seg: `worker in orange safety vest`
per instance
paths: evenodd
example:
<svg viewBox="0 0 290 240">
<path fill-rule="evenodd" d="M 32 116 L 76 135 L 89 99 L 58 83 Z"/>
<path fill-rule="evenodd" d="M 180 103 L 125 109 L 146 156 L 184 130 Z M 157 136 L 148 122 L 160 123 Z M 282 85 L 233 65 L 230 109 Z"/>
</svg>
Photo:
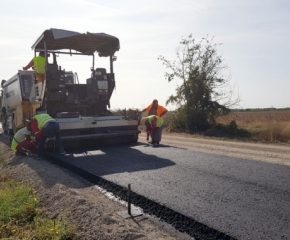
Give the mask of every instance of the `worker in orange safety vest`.
<svg viewBox="0 0 290 240">
<path fill-rule="evenodd" d="M 163 119 L 163 115 L 167 113 L 168 110 L 164 107 L 158 104 L 158 100 L 154 99 L 152 103 L 153 104 L 151 104 L 140 112 L 142 113 L 146 111 L 147 111 L 147 116 L 155 115 Z"/>
</svg>

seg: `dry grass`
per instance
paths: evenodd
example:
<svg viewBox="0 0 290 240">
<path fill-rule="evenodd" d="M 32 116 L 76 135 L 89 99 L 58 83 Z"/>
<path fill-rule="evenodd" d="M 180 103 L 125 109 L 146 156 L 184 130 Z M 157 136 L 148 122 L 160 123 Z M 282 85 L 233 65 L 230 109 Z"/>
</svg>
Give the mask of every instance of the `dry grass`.
<svg viewBox="0 0 290 240">
<path fill-rule="evenodd" d="M 252 135 L 251 139 L 257 141 L 274 143 L 275 142 L 283 142 L 290 143 L 290 110 L 286 110 L 282 111 L 277 110 L 275 111 L 255 111 L 237 112 L 233 112 L 225 116 L 217 118 L 217 122 L 226 126 L 228 126 L 233 120 L 237 125 L 238 129 L 243 129 L 251 133 Z M 171 120 L 173 112 L 168 112 L 164 117 L 165 122 L 164 126 L 165 130 Z M 135 116 L 135 110 L 128 109 L 126 112 L 126 116 Z M 123 115 L 125 114 L 125 110 L 117 110 L 113 113 Z M 143 132 L 145 131 L 145 126 L 139 126 L 139 130 Z M 141 117 L 145 116 L 147 113 L 143 113 Z"/>
<path fill-rule="evenodd" d="M 255 140 L 269 142 L 290 142 L 290 111 L 262 111 L 260 112 L 237 112 L 231 113 L 226 116 L 220 117 L 217 119 L 218 123 L 224 124 L 228 124 L 232 121 L 235 121 L 238 127 L 247 130 L 253 134 L 253 139 Z"/>
</svg>

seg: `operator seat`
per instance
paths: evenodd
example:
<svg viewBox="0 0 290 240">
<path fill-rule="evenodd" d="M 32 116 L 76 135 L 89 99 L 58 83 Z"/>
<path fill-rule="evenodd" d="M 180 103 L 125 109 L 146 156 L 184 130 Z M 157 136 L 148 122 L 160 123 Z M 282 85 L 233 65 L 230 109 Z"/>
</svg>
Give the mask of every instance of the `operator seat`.
<svg viewBox="0 0 290 240">
<path fill-rule="evenodd" d="M 53 64 L 48 63 L 47 65 L 47 69 L 48 73 L 52 73 L 58 71 L 58 65 L 55 63 L 51 63 Z"/>
<path fill-rule="evenodd" d="M 58 71 L 58 66 L 56 58 L 56 54 L 54 53 L 52 53 L 53 57 L 53 63 L 47 63 L 47 70 L 48 74 L 52 74 Z"/>
</svg>

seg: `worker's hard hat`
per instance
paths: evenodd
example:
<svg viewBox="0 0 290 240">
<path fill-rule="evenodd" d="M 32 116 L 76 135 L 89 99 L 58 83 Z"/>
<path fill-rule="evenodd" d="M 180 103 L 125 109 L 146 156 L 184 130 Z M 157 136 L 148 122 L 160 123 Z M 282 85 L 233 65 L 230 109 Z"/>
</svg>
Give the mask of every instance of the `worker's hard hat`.
<svg viewBox="0 0 290 240">
<path fill-rule="evenodd" d="M 140 122 L 142 126 L 143 124 L 144 126 L 146 119 L 147 121 L 147 117 L 143 117 Z"/>
</svg>

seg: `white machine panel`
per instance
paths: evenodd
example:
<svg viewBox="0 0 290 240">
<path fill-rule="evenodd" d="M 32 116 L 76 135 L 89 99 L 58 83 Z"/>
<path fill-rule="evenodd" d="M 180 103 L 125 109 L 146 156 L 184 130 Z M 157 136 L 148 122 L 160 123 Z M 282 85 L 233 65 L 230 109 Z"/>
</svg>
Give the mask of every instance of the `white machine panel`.
<svg viewBox="0 0 290 240">
<path fill-rule="evenodd" d="M 76 129 L 98 128 L 107 127 L 123 126 L 138 125 L 138 123 L 135 119 L 130 121 L 126 120 L 122 117 L 116 116 L 108 116 L 106 117 L 93 117 L 67 118 L 63 118 L 55 119 L 59 122 L 61 130 Z"/>
</svg>

